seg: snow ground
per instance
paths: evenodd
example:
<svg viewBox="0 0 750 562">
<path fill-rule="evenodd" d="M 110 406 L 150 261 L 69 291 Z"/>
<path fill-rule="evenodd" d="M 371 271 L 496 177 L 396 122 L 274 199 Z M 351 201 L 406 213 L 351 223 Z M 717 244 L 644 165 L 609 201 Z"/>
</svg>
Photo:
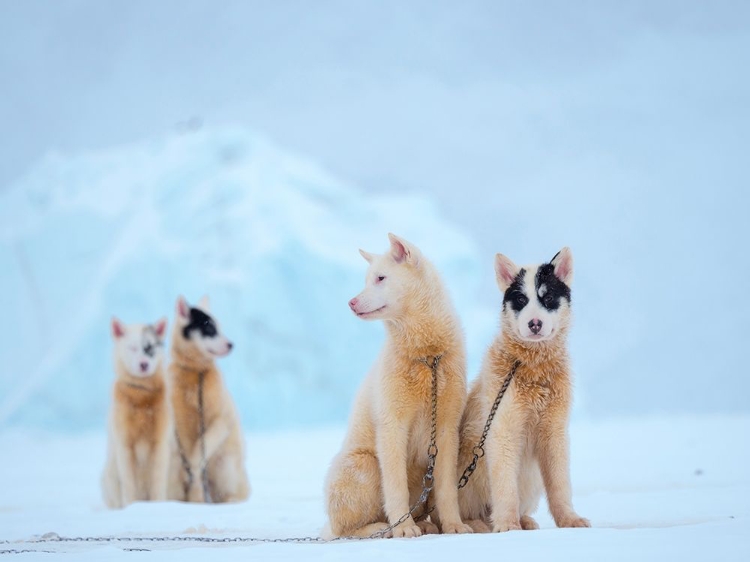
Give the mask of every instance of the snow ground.
<svg viewBox="0 0 750 562">
<path fill-rule="evenodd" d="M 67 544 L 28 544 L 15 542 L 53 531 L 61 536 L 186 534 L 216 536 L 248 536 L 270 538 L 316 535 L 324 524 L 322 484 L 327 465 L 341 442 L 343 428 L 248 434 L 248 468 L 254 490 L 249 502 L 237 505 L 211 506 L 170 503 L 138 504 L 117 512 L 104 509 L 99 494 L 99 474 L 104 458 L 104 433 L 91 433 L 72 436 L 15 429 L 0 433 L 0 450 L 5 452 L 0 468 L 0 540 L 12 542 L 0 545 L 0 550 L 54 550 L 60 558 L 82 560 L 162 559 L 203 560 L 215 548 L 222 559 L 398 560 L 419 557 L 426 560 L 468 559 L 489 554 L 505 559 L 538 559 L 552 556 L 557 560 L 587 559 L 596 560 L 750 560 L 750 440 L 750 417 L 660 417 L 574 423 L 571 429 L 574 500 L 578 512 L 591 519 L 594 529 L 557 530 L 545 510 L 539 510 L 540 531 L 476 536 L 430 536 L 417 539 L 381 540 L 327 544 L 276 544 L 204 545 L 188 543 L 108 546 Z M 50 559 L 54 554 L 24 553 L 22 559 Z M 126 547 L 150 548 L 151 552 L 126 551 Z"/>
</svg>

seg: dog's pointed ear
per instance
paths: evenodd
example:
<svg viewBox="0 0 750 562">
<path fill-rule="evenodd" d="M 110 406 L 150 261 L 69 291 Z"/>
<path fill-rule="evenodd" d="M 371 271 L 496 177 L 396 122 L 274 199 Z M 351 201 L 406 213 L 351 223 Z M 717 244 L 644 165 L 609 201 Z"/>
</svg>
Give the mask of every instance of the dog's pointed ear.
<svg viewBox="0 0 750 562">
<path fill-rule="evenodd" d="M 210 304 L 209 297 L 208 295 L 204 295 L 202 296 L 198 303 L 198 307 L 207 312 L 211 311 L 210 310 Z"/>
<path fill-rule="evenodd" d="M 163 339 L 165 335 L 167 326 L 167 318 L 163 317 L 157 321 L 154 325 L 154 330 L 156 334 L 159 339 Z"/>
<path fill-rule="evenodd" d="M 514 263 L 514 262 L 502 254 L 498 253 L 495 257 L 495 269 L 497 284 L 503 294 L 515 280 L 520 270 Z"/>
<path fill-rule="evenodd" d="M 181 318 L 185 320 L 189 320 L 190 314 L 190 307 L 185 298 L 180 295 L 177 300 L 176 307 L 176 311 L 178 318 Z"/>
<path fill-rule="evenodd" d="M 391 233 L 388 233 L 389 240 L 391 244 L 390 251 L 391 257 L 398 263 L 411 263 L 416 266 L 418 263 L 418 251 L 412 244 L 401 238 Z"/>
<path fill-rule="evenodd" d="M 557 277 L 567 285 L 570 286 L 573 279 L 573 262 L 572 253 L 569 247 L 565 246 L 552 260 L 551 263 L 554 267 L 554 272 Z"/>
<path fill-rule="evenodd" d="M 113 316 L 111 320 L 111 329 L 112 335 L 114 339 L 118 339 L 124 336 L 126 331 L 125 327 L 119 319 Z"/>
<path fill-rule="evenodd" d="M 361 249 L 358 250 L 360 254 L 368 263 L 372 263 L 373 260 L 375 256 L 372 254 Z"/>
</svg>

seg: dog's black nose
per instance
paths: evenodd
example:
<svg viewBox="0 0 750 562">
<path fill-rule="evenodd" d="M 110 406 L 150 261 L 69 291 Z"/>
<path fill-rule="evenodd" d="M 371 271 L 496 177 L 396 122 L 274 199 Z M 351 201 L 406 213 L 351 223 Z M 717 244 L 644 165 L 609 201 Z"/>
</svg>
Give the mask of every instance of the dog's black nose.
<svg viewBox="0 0 750 562">
<path fill-rule="evenodd" d="M 140 363 L 140 367 L 143 373 L 144 372 L 146 371 L 148 367 L 148 363 L 146 362 L 142 362 Z"/>
<path fill-rule="evenodd" d="M 233 344 L 232 342 L 228 342 L 227 346 L 230 351 L 233 349 Z"/>
<path fill-rule="evenodd" d="M 533 334 L 537 335 L 541 331 L 542 325 L 542 321 L 539 319 L 532 319 L 528 324 L 529 328 Z"/>
</svg>

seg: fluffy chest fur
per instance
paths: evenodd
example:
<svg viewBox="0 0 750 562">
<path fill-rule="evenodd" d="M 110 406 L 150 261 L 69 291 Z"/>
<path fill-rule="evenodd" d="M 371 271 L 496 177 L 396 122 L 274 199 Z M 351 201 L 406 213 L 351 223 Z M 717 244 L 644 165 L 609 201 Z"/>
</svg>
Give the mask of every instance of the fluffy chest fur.
<svg viewBox="0 0 750 562">
<path fill-rule="evenodd" d="M 222 387 L 220 376 L 214 368 L 202 371 L 202 397 L 201 393 L 201 372 L 190 369 L 185 369 L 173 364 L 170 368 L 172 384 L 171 397 L 175 426 L 184 447 L 191 447 L 199 437 L 201 426 L 201 415 L 204 428 L 208 427 L 222 413 L 219 407 L 223 402 L 221 399 Z"/>
<path fill-rule="evenodd" d="M 541 418 L 551 409 L 568 408 L 570 403 L 571 385 L 568 357 L 564 347 L 538 346 L 528 347 L 515 343 L 501 342 L 491 350 L 489 358 L 489 372 L 494 380 L 492 386 L 499 386 L 506 378 L 516 360 L 520 361 L 520 365 L 516 371 L 512 384 L 513 392 L 509 397 L 514 401 L 514 406 L 525 411 L 532 421 Z"/>
<path fill-rule="evenodd" d="M 133 446 L 139 443 L 145 443 L 149 446 L 153 446 L 160 437 L 161 433 L 167 422 L 168 417 L 165 388 L 162 377 L 155 378 L 147 383 L 133 383 L 123 380 L 117 380 L 114 389 L 114 406 L 115 426 L 128 446 Z"/>
</svg>

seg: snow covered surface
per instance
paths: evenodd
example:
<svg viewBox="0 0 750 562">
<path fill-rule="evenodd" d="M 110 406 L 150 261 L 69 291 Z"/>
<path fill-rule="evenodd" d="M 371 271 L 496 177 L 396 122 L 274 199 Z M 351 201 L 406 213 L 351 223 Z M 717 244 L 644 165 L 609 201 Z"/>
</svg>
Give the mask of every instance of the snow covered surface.
<svg viewBox="0 0 750 562">
<path fill-rule="evenodd" d="M 592 519 L 593 529 L 557 530 L 544 509 L 539 510 L 540 531 L 477 536 L 430 536 L 417 539 L 381 540 L 331 544 L 262 544 L 220 545 L 139 543 L 119 545 L 16 543 L 51 532 L 64 536 L 142 535 L 240 536 L 270 538 L 317 535 L 324 524 L 322 485 L 327 465 L 341 443 L 342 428 L 248 434 L 248 466 L 253 492 L 248 502 L 236 505 L 188 505 L 176 503 L 139 503 L 120 511 L 106 511 L 99 495 L 99 474 L 104 458 L 104 434 L 96 432 L 65 436 L 16 430 L 0 432 L 0 450 L 4 451 L 0 472 L 0 528 L 0 550 L 38 549 L 72 553 L 66 558 L 80 560 L 160 559 L 205 560 L 207 556 L 220 556 L 222 560 L 306 559 L 315 560 L 465 560 L 475 556 L 511 560 L 661 560 L 749 560 L 750 552 L 750 441 L 741 437 L 750 434 L 750 417 L 662 417 L 574 423 L 571 429 L 574 502 L 579 513 Z M 54 555 L 30 553 L 21 559 L 48 559 Z M 125 548 L 151 548 L 154 552 L 127 552 Z"/>
<path fill-rule="evenodd" d="M 103 427 L 112 377 L 109 316 L 116 315 L 126 322 L 152 322 L 165 315 L 172 321 L 175 301 L 180 293 L 194 303 L 207 292 L 214 312 L 236 350 L 220 363 L 246 428 L 275 428 L 314 423 L 341 423 L 345 418 L 354 392 L 382 342 L 382 326 L 355 319 L 346 302 L 362 289 L 366 265 L 356 248 L 382 253 L 388 246 L 387 232 L 393 231 L 417 243 L 442 271 L 468 329 L 472 361 L 477 363 L 496 323 L 492 308 L 477 309 L 476 289 L 483 275 L 474 243 L 442 217 L 429 198 L 412 195 L 372 196 L 346 185 L 303 157 L 286 152 L 265 139 L 242 128 L 224 128 L 165 136 L 126 146 L 71 155 L 50 154 L 0 197 L 0 293 L 14 297 L 3 304 L 5 321 L 0 328 L 0 425 L 20 425 L 72 430 Z"/>
</svg>

